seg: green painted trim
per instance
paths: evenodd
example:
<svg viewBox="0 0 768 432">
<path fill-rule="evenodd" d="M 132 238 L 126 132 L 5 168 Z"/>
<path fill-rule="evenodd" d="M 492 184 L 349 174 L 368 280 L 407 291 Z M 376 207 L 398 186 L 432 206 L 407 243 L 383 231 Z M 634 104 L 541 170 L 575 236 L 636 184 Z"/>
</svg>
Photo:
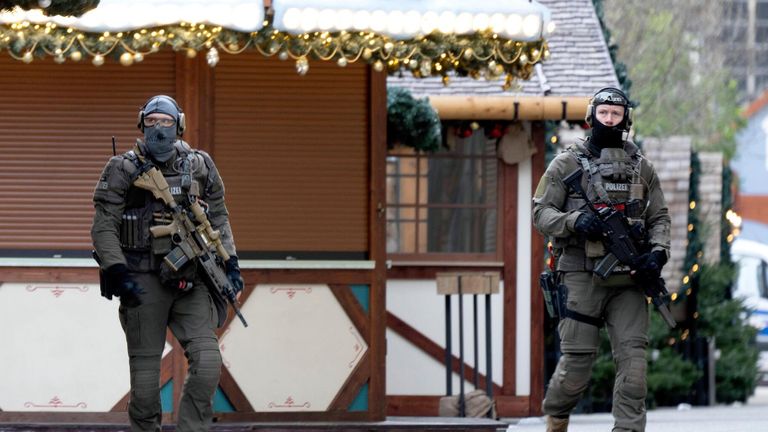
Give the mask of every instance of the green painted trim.
<svg viewBox="0 0 768 432">
<path fill-rule="evenodd" d="M 368 411 L 368 383 L 365 383 L 360 389 L 358 394 L 349 406 L 348 409 L 349 412 L 353 412 Z"/>
<path fill-rule="evenodd" d="M 213 398 L 213 412 L 234 412 L 235 410 L 234 406 L 231 403 L 220 387 L 218 386 Z"/>
<path fill-rule="evenodd" d="M 167 413 L 173 412 L 173 380 L 171 379 L 161 388 L 160 395 L 161 400 L 162 412 Z"/>
<path fill-rule="evenodd" d="M 370 301 L 370 291 L 368 285 L 350 285 L 353 294 L 365 312 L 368 313 L 369 309 Z"/>
</svg>

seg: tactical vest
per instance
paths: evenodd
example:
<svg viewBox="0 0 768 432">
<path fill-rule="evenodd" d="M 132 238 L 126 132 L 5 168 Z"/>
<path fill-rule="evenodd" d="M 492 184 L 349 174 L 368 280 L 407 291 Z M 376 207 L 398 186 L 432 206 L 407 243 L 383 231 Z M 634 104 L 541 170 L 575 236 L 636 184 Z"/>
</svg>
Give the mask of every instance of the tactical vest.
<svg viewBox="0 0 768 432">
<path fill-rule="evenodd" d="M 120 246 L 126 258 L 129 270 L 136 272 L 150 272 L 159 270 L 164 256 L 173 248 L 170 236 L 152 238 L 149 227 L 157 225 L 166 225 L 172 222 L 170 211 L 162 201 L 154 197 L 151 192 L 131 185 L 126 194 L 126 203 L 120 228 Z M 177 203 L 182 203 L 191 196 L 200 196 L 201 187 L 199 177 L 203 172 L 203 158 L 182 141 L 176 141 L 178 156 L 171 162 L 160 168 Z M 132 151 L 125 154 L 137 167 L 140 163 L 137 155 Z"/>
<path fill-rule="evenodd" d="M 578 147 L 574 146 L 567 150 L 573 157 L 583 171 L 582 186 L 596 208 L 611 206 L 625 215 L 631 224 L 639 223 L 644 226 L 644 214 L 648 204 L 645 181 L 641 176 L 642 157 L 636 150 L 629 154 L 623 148 L 607 148 L 602 150 L 599 158 Z M 562 250 L 558 263 L 558 270 L 567 271 L 591 271 L 595 263 L 607 253 L 601 242 L 588 241 L 582 235 L 574 235 L 567 238 L 553 239 L 554 248 Z M 574 211 L 591 212 L 584 199 L 571 191 L 566 200 L 564 211 L 569 212 Z M 614 272 L 625 273 L 630 269 L 618 265 Z"/>
</svg>

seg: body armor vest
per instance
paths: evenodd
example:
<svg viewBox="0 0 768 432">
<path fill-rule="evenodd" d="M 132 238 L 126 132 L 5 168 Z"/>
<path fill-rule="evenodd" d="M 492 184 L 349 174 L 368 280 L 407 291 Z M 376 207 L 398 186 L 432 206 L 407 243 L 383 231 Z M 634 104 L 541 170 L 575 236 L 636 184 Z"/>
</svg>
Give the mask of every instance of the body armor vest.
<svg viewBox="0 0 768 432">
<path fill-rule="evenodd" d="M 576 147 L 568 149 L 584 172 L 583 181 L 587 185 L 582 185 L 588 196 L 596 208 L 611 206 L 625 215 L 631 224 L 644 224 L 644 213 L 647 206 L 647 196 L 640 171 L 642 156 L 636 152 L 630 155 L 622 148 L 608 148 L 602 149 L 600 157 L 596 158 L 591 154 Z M 553 239 L 554 248 L 563 249 L 558 265 L 560 270 L 592 270 L 594 263 L 607 254 L 603 243 L 590 241 L 579 235 L 574 235 L 567 238 Z M 574 193 L 570 193 L 566 200 L 564 212 L 576 211 L 591 212 L 584 200 Z M 629 270 L 617 265 L 615 273 Z"/>
<path fill-rule="evenodd" d="M 128 270 L 139 272 L 149 272 L 158 270 L 164 257 L 172 248 L 170 236 L 153 238 L 149 230 L 151 226 L 168 224 L 172 222 L 170 211 L 161 200 L 154 198 L 151 192 L 131 185 L 126 193 L 126 203 L 120 228 L 120 245 L 126 257 Z M 189 199 L 189 195 L 200 196 L 200 184 L 195 175 L 202 173 L 201 162 L 194 152 L 177 140 L 178 156 L 172 161 L 160 168 L 177 203 L 182 203 Z M 127 157 L 138 165 L 138 156 L 130 151 Z"/>
</svg>

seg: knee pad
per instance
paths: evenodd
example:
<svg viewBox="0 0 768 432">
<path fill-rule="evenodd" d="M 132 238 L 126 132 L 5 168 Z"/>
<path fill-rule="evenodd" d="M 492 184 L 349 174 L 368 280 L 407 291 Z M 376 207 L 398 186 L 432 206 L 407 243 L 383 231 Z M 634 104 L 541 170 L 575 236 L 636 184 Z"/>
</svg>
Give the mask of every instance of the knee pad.
<svg viewBox="0 0 768 432">
<path fill-rule="evenodd" d="M 220 353 L 218 350 L 203 350 L 194 352 L 189 355 L 189 370 L 190 376 L 197 376 L 206 379 L 211 379 L 217 382 L 219 378 L 222 364 L 222 359 Z"/>
<path fill-rule="evenodd" d="M 160 368 L 161 356 L 131 356 L 129 359 L 131 382 L 131 387 L 133 395 L 138 398 L 159 398 L 160 378 Z"/>
<path fill-rule="evenodd" d="M 591 375 L 591 369 L 596 355 L 592 353 L 565 353 L 556 371 L 557 376 L 556 378 L 564 392 L 570 395 L 576 395 L 580 394 L 587 388 Z"/>
</svg>

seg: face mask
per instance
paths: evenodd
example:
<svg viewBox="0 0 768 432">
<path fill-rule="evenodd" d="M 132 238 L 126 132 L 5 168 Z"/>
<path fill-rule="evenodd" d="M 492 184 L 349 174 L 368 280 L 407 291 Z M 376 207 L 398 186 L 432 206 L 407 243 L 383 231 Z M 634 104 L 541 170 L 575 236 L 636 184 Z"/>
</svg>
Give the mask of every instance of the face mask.
<svg viewBox="0 0 768 432">
<path fill-rule="evenodd" d="M 145 128 L 145 141 L 151 157 L 158 162 L 164 163 L 173 157 L 175 151 L 174 144 L 176 140 L 176 127 L 161 127 L 158 125 L 150 128 Z"/>
<path fill-rule="evenodd" d="M 623 146 L 623 136 L 624 130 L 617 126 L 610 127 L 606 126 L 595 119 L 593 125 L 591 134 L 593 143 L 600 148 L 619 148 Z"/>
</svg>

